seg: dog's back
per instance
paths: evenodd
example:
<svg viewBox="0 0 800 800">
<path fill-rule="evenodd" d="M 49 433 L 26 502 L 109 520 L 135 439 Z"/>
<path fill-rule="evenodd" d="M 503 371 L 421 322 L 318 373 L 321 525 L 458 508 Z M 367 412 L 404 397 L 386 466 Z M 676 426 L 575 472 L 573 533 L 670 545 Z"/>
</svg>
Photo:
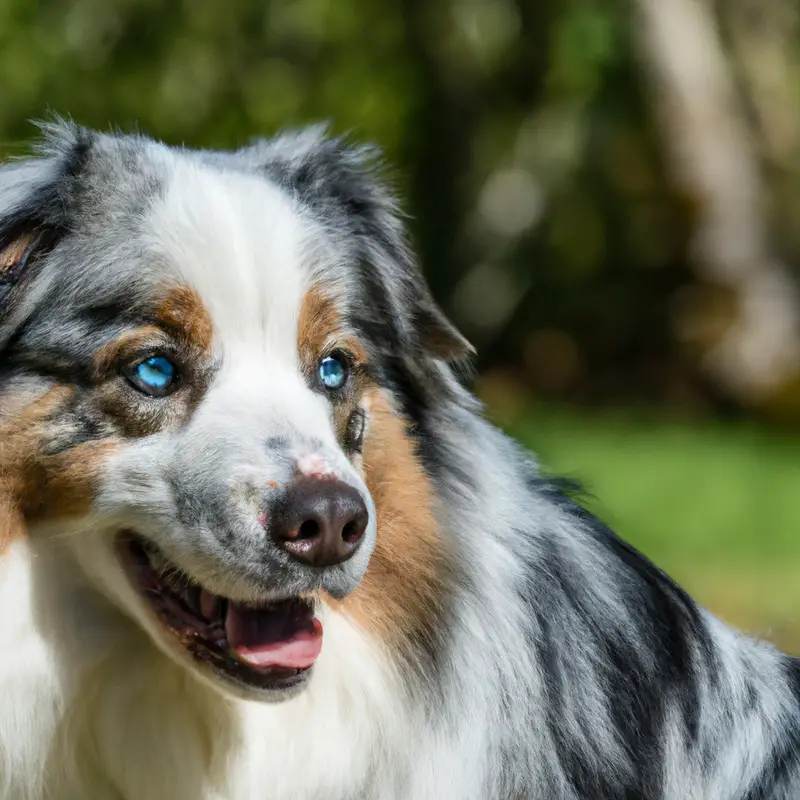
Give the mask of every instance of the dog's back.
<svg viewBox="0 0 800 800">
<path fill-rule="evenodd" d="M 234 798 L 245 800 L 439 800 L 566 800 L 574 798 L 784 800 L 800 797 L 800 664 L 767 645 L 740 636 L 702 610 L 667 577 L 545 479 L 522 451 L 486 421 L 450 366 L 468 347 L 435 307 L 406 248 L 393 203 L 366 165 L 369 155 L 312 131 L 283 136 L 234 154 L 177 152 L 140 138 L 106 137 L 61 125 L 40 158 L 0 169 L 0 620 L 0 799 L 7 800 Z"/>
</svg>

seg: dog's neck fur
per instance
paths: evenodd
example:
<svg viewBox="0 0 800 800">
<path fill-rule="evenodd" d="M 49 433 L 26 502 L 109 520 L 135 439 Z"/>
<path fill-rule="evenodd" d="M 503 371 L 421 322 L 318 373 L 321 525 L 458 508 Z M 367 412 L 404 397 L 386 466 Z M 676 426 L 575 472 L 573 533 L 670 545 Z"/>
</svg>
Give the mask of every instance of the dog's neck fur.
<svg viewBox="0 0 800 800">
<path fill-rule="evenodd" d="M 530 695 L 538 691 L 531 654 L 523 650 L 508 659 L 508 642 L 516 642 L 530 614 L 515 592 L 520 566 L 511 555 L 505 531 L 510 532 L 526 496 L 514 470 L 518 463 L 501 434 L 463 413 L 453 436 L 453 448 L 468 424 L 485 452 L 495 447 L 505 458 L 471 468 L 482 488 L 471 496 L 455 495 L 436 512 L 441 536 L 459 550 L 462 566 L 481 564 L 465 582 L 470 592 L 457 600 L 459 611 L 448 616 L 444 664 L 410 665 L 340 610 L 323 609 L 324 645 L 309 685 L 294 699 L 274 705 L 227 700 L 159 652 L 144 632 L 92 586 L 57 541 L 76 532 L 69 530 L 34 530 L 14 541 L 0 562 L 0 607 L 12 610 L 0 622 L 0 800 L 173 800 L 187 796 L 199 800 L 350 800 L 367 796 L 373 800 L 510 797 L 518 791 L 515 783 L 504 784 L 504 755 L 526 743 L 519 768 L 530 774 L 546 766 L 544 731 L 532 726 L 528 710 L 511 718 L 497 697 L 519 698 L 520 708 L 532 709 Z M 494 501 L 488 514 L 486 498 L 518 497 L 520 504 Z M 475 535 L 487 518 L 492 523 L 485 536 Z M 475 647 L 476 631 L 483 637 L 481 647 Z M 442 477 L 439 492 L 451 491 Z"/>
<path fill-rule="evenodd" d="M 325 614 L 326 644 L 310 686 L 295 698 L 276 705 L 247 703 L 225 699 L 159 652 L 139 629 L 91 589 L 67 580 L 68 569 L 50 561 L 27 540 L 18 540 L 1 562 L 0 599 L 5 612 L 0 632 L 0 798 L 43 800 L 58 786 L 57 800 L 96 798 L 167 800 L 180 797 L 241 799 L 347 796 L 365 786 L 374 756 L 390 748 L 402 773 L 402 755 L 414 740 L 399 681 L 374 644 L 341 614 Z M 57 627 L 43 628 L 53 624 L 52 608 L 58 607 Z M 38 614 L 39 608 L 50 608 L 50 615 Z"/>
</svg>

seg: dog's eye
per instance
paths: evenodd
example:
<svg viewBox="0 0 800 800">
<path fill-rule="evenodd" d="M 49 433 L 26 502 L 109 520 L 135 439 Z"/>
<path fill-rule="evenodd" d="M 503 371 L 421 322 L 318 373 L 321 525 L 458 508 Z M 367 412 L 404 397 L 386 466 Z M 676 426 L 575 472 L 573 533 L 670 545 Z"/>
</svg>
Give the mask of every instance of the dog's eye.
<svg viewBox="0 0 800 800">
<path fill-rule="evenodd" d="M 155 397 L 162 397 L 168 395 L 177 387 L 178 377 L 178 372 L 176 367 L 170 359 L 164 356 L 152 356 L 138 363 L 126 372 L 128 379 L 135 388 L 148 395 Z"/>
<path fill-rule="evenodd" d="M 332 391 L 340 390 L 345 384 L 348 376 L 348 365 L 344 356 L 340 354 L 333 354 L 322 359 L 319 364 L 319 376 L 324 387 Z"/>
</svg>

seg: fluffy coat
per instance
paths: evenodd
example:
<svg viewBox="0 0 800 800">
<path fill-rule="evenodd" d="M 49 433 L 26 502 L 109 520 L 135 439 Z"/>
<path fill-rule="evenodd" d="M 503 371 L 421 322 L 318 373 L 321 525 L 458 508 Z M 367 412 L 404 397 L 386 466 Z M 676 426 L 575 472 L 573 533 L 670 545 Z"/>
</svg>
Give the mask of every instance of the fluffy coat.
<svg viewBox="0 0 800 800">
<path fill-rule="evenodd" d="M 435 306 L 408 249 L 396 205 L 375 171 L 373 152 L 326 137 L 321 128 L 289 133 L 228 154 L 172 149 L 143 137 L 101 135 L 63 122 L 50 127 L 38 156 L 0 167 L 0 608 L 0 799 L 5 800 L 357 800 L 623 800 L 789 800 L 800 797 L 800 662 L 726 627 L 692 601 L 674 582 L 541 475 L 530 456 L 483 418 L 480 407 L 456 376 L 469 347 Z M 224 597 L 255 601 L 263 595 L 311 593 L 324 628 L 324 649 L 300 691 L 269 696 L 226 683 L 171 643 L 127 580 L 112 548 L 115 535 L 134 527 L 193 579 Z M 370 528 L 358 557 L 321 577 L 282 562 L 253 520 L 270 501 L 263 486 L 280 482 L 313 457 L 361 492 L 370 509 Z M 137 396 L 117 367 L 132 337 L 153 337 L 185 364 L 185 386 L 164 401 Z M 347 341 L 360 366 L 349 396 L 332 399 L 312 386 L 315 360 L 333 342 Z"/>
</svg>

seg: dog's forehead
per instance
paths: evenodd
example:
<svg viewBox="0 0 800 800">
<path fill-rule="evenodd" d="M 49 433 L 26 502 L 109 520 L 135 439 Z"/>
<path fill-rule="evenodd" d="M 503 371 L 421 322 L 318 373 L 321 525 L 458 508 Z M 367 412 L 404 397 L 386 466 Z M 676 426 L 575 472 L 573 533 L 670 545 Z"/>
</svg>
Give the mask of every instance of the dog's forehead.
<svg viewBox="0 0 800 800">
<path fill-rule="evenodd" d="M 177 157 L 163 189 L 143 220 L 144 249 L 152 263 L 163 265 L 165 277 L 193 291 L 210 317 L 217 346 L 229 351 L 244 345 L 274 351 L 295 352 L 298 320 L 303 300 L 314 282 L 314 267 L 321 259 L 326 240 L 312 214 L 284 190 L 263 176 L 234 170 L 228 171 Z"/>
</svg>

